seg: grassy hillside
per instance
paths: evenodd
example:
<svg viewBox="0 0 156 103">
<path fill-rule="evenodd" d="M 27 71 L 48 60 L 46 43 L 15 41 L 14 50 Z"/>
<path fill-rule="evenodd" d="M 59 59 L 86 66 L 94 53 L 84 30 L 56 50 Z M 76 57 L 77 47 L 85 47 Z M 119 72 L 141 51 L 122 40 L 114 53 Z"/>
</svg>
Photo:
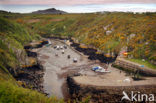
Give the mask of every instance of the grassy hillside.
<svg viewBox="0 0 156 103">
<path fill-rule="evenodd" d="M 11 70 L 15 70 L 19 67 L 21 62 L 17 56 L 18 54 L 17 50 L 18 51 L 24 51 L 23 46 L 25 44 L 35 39 L 37 39 L 41 36 L 35 35 L 36 34 L 30 35 L 30 34 L 26 28 L 26 27 L 23 26 L 15 22 L 13 22 L 10 20 L 0 17 L 0 58 L 0 99 L 0 103 L 62 103 L 63 101 L 56 98 L 49 98 L 40 93 L 37 93 L 39 92 L 28 89 L 26 89 L 22 87 L 20 87 L 16 81 L 8 71 L 9 68 L 11 68 Z M 25 55 L 25 51 L 24 53 L 21 55 Z"/>
<path fill-rule="evenodd" d="M 26 89 L 22 87 L 18 86 L 17 82 L 15 81 L 11 75 L 7 72 L 7 73 L 1 69 L 5 69 L 5 68 L 0 66 L 0 82 L 1 80 L 0 85 L 0 103 L 63 103 L 63 100 L 57 100 L 59 99 L 52 97 L 54 98 L 49 98 L 44 95 L 37 92 L 38 91 L 33 91 L 29 89 Z"/>
<path fill-rule="evenodd" d="M 31 28 L 36 32 L 41 35 L 46 37 L 53 36 L 66 36 L 73 37 L 78 40 L 78 41 L 87 45 L 92 46 L 98 48 L 101 52 L 106 53 L 118 53 L 122 47 L 127 47 L 128 49 L 128 54 L 131 58 L 144 59 L 148 60 L 149 61 L 156 61 L 156 29 L 156 13 L 132 14 L 134 13 L 108 13 L 110 12 L 103 14 L 77 14 L 55 15 L 27 15 L 22 18 L 16 19 L 16 21 L 19 21 L 19 19 L 23 22 L 20 23 L 27 25 L 27 27 Z"/>
<path fill-rule="evenodd" d="M 38 39 L 39 37 L 40 36 L 33 34 L 35 35 L 30 35 L 30 34 L 26 29 L 25 27 L 15 22 L 13 22 L 10 20 L 0 17 L 0 45 L 1 45 L 0 48 L 0 54 L 1 52 L 0 57 L 1 57 L 0 61 L 0 65 L 1 64 L 5 66 L 15 67 L 17 63 L 16 58 L 17 60 L 15 52 L 18 50 L 25 50 L 23 49 L 23 45 L 24 45 L 30 42 L 34 39 Z"/>
<path fill-rule="evenodd" d="M 135 59 L 139 60 L 144 59 L 148 61 L 156 61 L 156 13 L 137 14 L 127 13 L 116 13 L 94 14 L 76 14 L 54 15 L 37 15 L 27 14 L 19 15 L 21 14 L 0 13 L 0 80 L 3 82 L 0 82 L 0 103 L 22 102 L 23 103 L 48 103 L 63 102 L 54 98 L 48 98 L 41 94 L 37 92 L 27 89 L 21 88 L 8 71 L 9 67 L 14 71 L 23 63 L 26 61 L 23 59 L 26 54 L 23 48 L 24 45 L 34 40 L 40 39 L 40 36 L 46 37 L 57 36 L 61 36 L 72 37 L 79 41 L 79 42 L 87 45 L 92 46 L 98 49 L 103 53 L 118 53 L 122 47 L 128 47 L 128 54 L 135 62 Z"/>
<path fill-rule="evenodd" d="M 24 45 L 32 41 L 33 40 L 38 40 L 41 38 L 37 33 L 38 30 L 35 30 L 31 27 L 22 21 L 22 15 L 16 14 L 5 13 L 0 15 L 0 60 L 0 103 L 63 103 L 65 102 L 61 99 L 56 98 L 58 97 L 50 97 L 50 98 L 36 91 L 29 89 L 28 89 L 21 87 L 19 82 L 14 79 L 10 72 L 8 71 L 16 71 L 20 68 L 21 64 L 27 62 L 25 61 L 26 53 L 23 47 L 24 47 Z M 85 102 L 89 99 L 85 99 L 87 100 L 81 103 L 87 103 Z M 24 18 L 26 17 L 28 16 L 24 16 Z M 37 25 L 39 24 L 34 24 Z"/>
</svg>

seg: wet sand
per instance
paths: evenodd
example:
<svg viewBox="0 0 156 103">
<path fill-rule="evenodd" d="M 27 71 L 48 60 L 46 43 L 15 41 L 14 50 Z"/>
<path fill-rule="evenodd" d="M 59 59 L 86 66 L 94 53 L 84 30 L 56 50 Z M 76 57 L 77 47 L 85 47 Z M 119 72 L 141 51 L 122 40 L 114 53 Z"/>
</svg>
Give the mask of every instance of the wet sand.
<svg viewBox="0 0 156 103">
<path fill-rule="evenodd" d="M 65 76 L 59 77 L 59 75 L 60 75 L 67 71 L 68 71 L 68 69 L 62 70 L 62 68 L 70 66 L 74 67 L 75 66 L 84 64 L 88 62 L 88 60 L 86 59 L 80 59 L 82 58 L 81 55 L 72 50 L 71 48 L 67 47 L 67 49 L 64 49 L 65 53 L 63 54 L 62 55 L 62 50 L 57 50 L 52 47 L 56 45 L 63 46 L 64 44 L 58 41 L 52 40 L 51 39 L 52 45 L 48 47 L 44 47 L 38 52 L 39 56 L 38 59 L 42 62 L 45 69 L 44 82 L 44 86 L 45 92 L 49 94 L 51 96 L 57 96 L 59 98 L 63 98 L 64 96 L 62 91 L 62 87 L 66 80 L 67 79 L 63 77 Z M 73 58 L 77 58 L 78 59 L 78 63 L 73 63 Z M 69 59 L 68 60 L 67 55 L 71 55 L 71 58 Z M 56 56 L 55 55 L 56 52 L 58 55 L 58 57 Z"/>
</svg>

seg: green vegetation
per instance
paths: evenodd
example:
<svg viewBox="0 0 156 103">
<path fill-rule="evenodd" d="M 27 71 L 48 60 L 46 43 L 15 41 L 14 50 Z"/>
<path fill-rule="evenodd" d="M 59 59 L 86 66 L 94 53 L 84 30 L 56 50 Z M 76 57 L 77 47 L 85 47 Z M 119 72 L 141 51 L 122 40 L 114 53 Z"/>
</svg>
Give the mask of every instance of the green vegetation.
<svg viewBox="0 0 156 103">
<path fill-rule="evenodd" d="M 24 51 L 23 46 L 25 44 L 31 41 L 32 39 L 32 38 L 22 25 L 19 24 L 3 18 L 0 18 L 0 46 L 1 44 L 0 49 L 0 64 L 6 67 L 17 68 L 15 67 L 19 65 L 17 61 L 18 61 L 16 55 L 17 55 L 16 52 L 17 50 Z"/>
<path fill-rule="evenodd" d="M 147 61 L 143 61 L 140 59 L 127 59 L 133 62 L 138 63 L 145 66 L 149 68 L 156 69 L 156 65 L 152 64 L 151 63 Z"/>
<path fill-rule="evenodd" d="M 57 99 L 58 98 L 49 98 L 45 96 L 42 94 L 38 93 L 38 92 L 27 89 L 21 88 L 23 87 L 18 87 L 18 86 L 13 84 L 9 81 L 5 81 L 2 83 L 1 81 L 0 86 L 0 103 L 63 103 L 63 99 L 62 101 Z"/>
<path fill-rule="evenodd" d="M 76 14 L 54 15 L 23 15 L 22 17 L 15 19 L 14 20 L 24 25 L 30 29 L 34 29 L 33 30 L 35 33 L 45 37 L 57 36 L 62 37 L 72 37 L 79 41 L 81 43 L 97 48 L 103 52 L 105 53 L 109 53 L 113 52 L 118 53 L 123 46 L 127 46 L 128 48 L 128 54 L 132 57 L 139 59 L 145 59 L 149 61 L 156 61 L 156 47 L 156 34 L 155 36 L 156 30 L 156 13 L 132 14 L 134 13 L 111 13 L 107 12 L 109 13 L 99 14 Z"/>
<path fill-rule="evenodd" d="M 1 82 L 0 85 L 0 103 L 64 103 L 63 100 L 60 100 L 54 97 L 53 98 L 49 98 L 42 94 L 41 94 L 36 91 L 31 91 L 33 90 L 23 88 L 18 86 L 14 84 L 13 85 L 11 81 L 3 81 L 5 82 Z"/>
<path fill-rule="evenodd" d="M 26 54 L 26 53 L 23 47 L 26 44 L 32 41 L 33 40 L 38 40 L 41 38 L 40 35 L 38 35 L 39 30 L 35 28 L 35 26 L 39 26 L 40 27 L 41 23 L 37 24 L 37 23 L 32 24 L 35 25 L 33 29 L 31 25 L 24 22 L 28 22 L 21 19 L 23 16 L 18 14 L 2 13 L 4 14 L 0 14 L 0 61 L 0 103 L 63 103 L 65 102 L 61 99 L 57 99 L 56 97 L 51 97 L 49 98 L 43 94 L 39 93 L 39 92 L 21 87 L 18 83 L 12 76 L 8 71 L 8 68 L 12 70 L 12 71 L 16 71 L 17 68 L 20 68 L 20 64 L 23 62 L 25 63 L 26 61 L 24 60 L 26 59 L 22 60 L 19 58 L 25 58 Z M 56 25 L 55 25 L 57 29 L 53 32 L 59 32 L 59 30 L 61 34 L 63 28 L 66 28 L 62 26 L 66 24 L 68 26 L 69 23 L 67 22 L 72 22 L 72 20 L 68 20 L 70 21 L 65 21 L 60 24 Z M 25 14 L 24 18 L 29 18 L 29 16 Z M 45 28 L 41 26 L 42 27 L 38 29 L 40 29 L 44 31 Z M 87 97 L 85 101 L 84 99 L 84 103 L 87 103 L 88 99 Z M 47 16 L 48 19 L 50 17 L 48 16 Z M 34 16 L 33 17 L 38 18 L 35 16 Z M 41 17 L 39 16 L 41 18 L 43 18 L 41 15 Z M 46 17 L 45 15 L 44 18 L 45 19 Z M 46 20 L 42 20 L 45 22 Z M 49 26 L 48 30 L 50 28 Z M 48 31 L 46 30 L 45 30 L 46 32 Z M 20 57 L 17 56 L 21 55 L 20 56 Z M 32 17 L 32 15 L 30 16 L 31 17 Z"/>
<path fill-rule="evenodd" d="M 48 98 L 42 94 L 38 93 L 38 92 L 23 88 L 17 85 L 17 83 L 7 70 L 9 68 L 16 71 L 16 70 L 24 60 L 20 60 L 19 58 L 24 58 L 26 54 L 23 46 L 33 40 L 37 40 L 41 38 L 40 36 L 47 37 L 71 37 L 84 44 L 90 46 L 94 47 L 100 50 L 104 53 L 118 53 L 123 46 L 128 47 L 128 55 L 134 58 L 128 60 L 139 63 L 151 68 L 156 68 L 156 66 L 149 63 L 152 61 L 156 62 L 156 13 L 132 14 L 134 13 L 109 13 L 109 12 L 102 14 L 99 13 L 95 14 L 75 14 L 53 15 L 45 15 L 23 14 L 14 14 L 8 13 L 2 12 L 4 13 L 0 13 L 0 80 L 3 82 L 0 82 L 0 103 L 49 103 L 62 102 L 62 100 L 58 100 L 55 98 Z M 145 62 L 141 61 L 141 59 L 145 59 Z M 24 56 L 22 57 L 18 57 L 18 55 Z"/>
<path fill-rule="evenodd" d="M 11 68 L 11 69 L 16 71 L 17 67 L 19 67 L 20 63 L 21 62 L 17 56 L 18 55 L 18 51 L 23 51 L 24 53 L 20 55 L 22 56 L 26 55 L 25 52 L 25 50 L 23 48 L 24 44 L 26 44 L 30 42 L 35 39 L 38 39 L 39 36 L 34 34 L 33 36 L 27 31 L 26 27 L 15 22 L 10 21 L 10 20 L 0 17 L 0 58 L 0 99 L 0 103 L 63 103 L 63 101 L 53 97 L 51 98 L 49 98 L 42 94 L 32 90 L 23 88 L 24 87 L 20 87 L 16 81 L 8 71 L 7 68 Z M 23 62 L 25 62 L 24 60 Z"/>
<path fill-rule="evenodd" d="M 0 82 L 1 80 L 0 85 L 0 103 L 64 103 L 63 100 L 59 100 L 59 99 L 52 97 L 54 98 L 49 98 L 42 94 L 37 92 L 38 91 L 33 91 L 29 89 L 25 89 L 25 88 L 18 86 L 18 85 L 15 79 L 13 79 L 13 78 L 9 73 L 6 68 L 0 65 Z"/>
</svg>

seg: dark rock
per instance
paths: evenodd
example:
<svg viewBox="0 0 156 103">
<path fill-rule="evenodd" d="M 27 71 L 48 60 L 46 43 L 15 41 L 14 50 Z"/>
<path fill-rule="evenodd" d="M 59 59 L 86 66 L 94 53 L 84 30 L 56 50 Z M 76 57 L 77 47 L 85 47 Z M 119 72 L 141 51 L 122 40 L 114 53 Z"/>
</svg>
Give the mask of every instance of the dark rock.
<svg viewBox="0 0 156 103">
<path fill-rule="evenodd" d="M 63 14 L 68 13 L 60 10 L 56 10 L 55 8 L 51 8 L 49 9 L 43 10 L 39 10 L 31 13 L 36 14 Z"/>
</svg>

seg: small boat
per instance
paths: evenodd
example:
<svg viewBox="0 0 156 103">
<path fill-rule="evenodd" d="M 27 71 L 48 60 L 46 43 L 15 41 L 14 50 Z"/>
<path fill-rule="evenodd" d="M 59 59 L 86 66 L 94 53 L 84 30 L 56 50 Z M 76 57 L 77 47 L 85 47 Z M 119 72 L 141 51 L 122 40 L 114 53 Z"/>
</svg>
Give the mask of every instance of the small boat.
<svg viewBox="0 0 156 103">
<path fill-rule="evenodd" d="M 70 55 L 68 55 L 67 58 L 70 59 Z"/>
<path fill-rule="evenodd" d="M 63 46 L 60 46 L 60 49 L 63 49 Z"/>
<path fill-rule="evenodd" d="M 56 54 L 55 52 L 55 56 L 58 56 L 57 52 Z"/>
<path fill-rule="evenodd" d="M 56 50 L 59 50 L 61 48 L 58 46 L 56 46 Z"/>
<path fill-rule="evenodd" d="M 64 45 L 64 49 L 67 49 L 67 47 L 68 46 Z"/>
<path fill-rule="evenodd" d="M 77 58 L 74 58 L 73 61 L 74 62 L 76 63 L 78 61 Z"/>
<path fill-rule="evenodd" d="M 93 67 L 92 70 L 96 72 L 106 73 L 110 73 L 110 71 L 106 69 L 104 69 L 104 68 L 100 66 L 95 66 L 97 67 Z"/>
<path fill-rule="evenodd" d="M 64 52 L 66 51 L 62 50 L 62 54 L 64 54 Z"/>
</svg>

